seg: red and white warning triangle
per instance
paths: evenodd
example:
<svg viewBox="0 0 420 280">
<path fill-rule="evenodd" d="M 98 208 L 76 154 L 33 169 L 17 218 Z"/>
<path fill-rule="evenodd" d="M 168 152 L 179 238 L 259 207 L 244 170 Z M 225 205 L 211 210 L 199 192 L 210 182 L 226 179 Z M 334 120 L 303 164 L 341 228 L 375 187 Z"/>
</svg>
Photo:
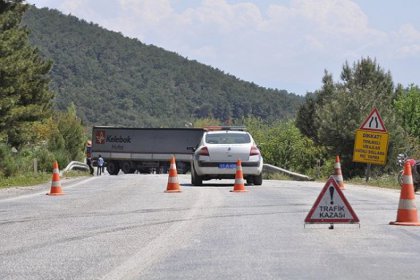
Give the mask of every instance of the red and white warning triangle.
<svg viewBox="0 0 420 280">
<path fill-rule="evenodd" d="M 305 219 L 305 223 L 331 223 L 329 224 L 338 223 L 359 223 L 359 219 L 349 203 L 332 175 L 326 183 L 314 204 Z"/>
<path fill-rule="evenodd" d="M 387 131 L 377 109 L 375 108 L 373 108 L 369 115 L 359 128 L 362 130 L 368 130 L 382 132 L 387 132 Z"/>
</svg>

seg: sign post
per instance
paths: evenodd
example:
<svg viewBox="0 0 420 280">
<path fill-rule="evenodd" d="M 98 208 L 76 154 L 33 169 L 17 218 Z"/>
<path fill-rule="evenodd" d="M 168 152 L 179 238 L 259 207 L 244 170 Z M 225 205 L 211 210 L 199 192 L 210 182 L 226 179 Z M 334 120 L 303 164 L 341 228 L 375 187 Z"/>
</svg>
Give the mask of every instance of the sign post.
<svg viewBox="0 0 420 280">
<path fill-rule="evenodd" d="M 374 107 L 370 114 L 362 124 L 359 129 L 356 130 L 355 141 L 353 155 L 353 161 L 356 162 L 367 163 L 369 168 L 370 164 L 385 165 L 387 157 L 388 147 L 388 142 L 389 136 L 387 131 L 377 109 Z M 367 170 L 366 175 L 367 176 L 366 180 L 368 181 L 369 173 L 370 170 Z"/>
</svg>

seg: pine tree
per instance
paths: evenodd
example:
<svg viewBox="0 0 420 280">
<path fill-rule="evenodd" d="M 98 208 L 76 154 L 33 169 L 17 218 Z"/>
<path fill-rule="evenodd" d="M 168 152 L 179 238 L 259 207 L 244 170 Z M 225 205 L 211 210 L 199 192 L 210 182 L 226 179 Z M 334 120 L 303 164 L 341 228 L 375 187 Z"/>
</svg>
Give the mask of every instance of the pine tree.
<svg viewBox="0 0 420 280">
<path fill-rule="evenodd" d="M 340 155 L 343 169 L 343 175 L 351 176 L 356 174 L 363 175 L 363 170 L 364 166 L 352 163 L 352 158 L 354 143 L 354 134 L 373 108 L 377 108 L 390 135 L 388 153 L 388 163 L 387 168 L 391 168 L 393 158 L 399 144 L 401 135 L 401 128 L 397 121 L 393 104 L 396 97 L 396 93 L 390 73 L 385 71 L 378 65 L 376 61 L 369 58 L 363 58 L 351 67 L 346 62 L 343 67 L 341 78 L 342 82 L 337 84 L 332 98 L 325 101 L 323 105 L 316 110 L 316 116 L 319 121 L 318 132 L 318 137 L 320 141 L 329 151 L 331 155 Z"/>
<path fill-rule="evenodd" d="M 333 80 L 332 74 L 325 70 L 322 80 L 323 85 L 321 89 L 312 94 L 310 92 L 305 98 L 305 103 L 301 105 L 297 113 L 296 121 L 296 125 L 299 129 L 302 134 L 308 137 L 318 144 L 322 144 L 319 139 L 318 134 L 318 130 L 323 120 L 318 118 L 316 112 L 321 109 L 324 104 L 333 97 L 335 90 L 335 86 Z"/>
<path fill-rule="evenodd" d="M 28 32 L 25 28 L 21 26 L 21 19 L 28 6 L 21 0 L 0 0 L 0 141 L 5 141 L 9 144 L 15 147 L 20 147 L 24 144 L 30 141 L 33 135 L 32 124 L 42 120 L 50 116 L 51 112 L 53 93 L 49 91 L 48 84 L 49 82 L 48 73 L 51 68 L 51 62 L 47 62 L 42 59 L 37 49 L 32 47 L 29 43 L 28 38 Z"/>
<path fill-rule="evenodd" d="M 395 102 L 395 106 L 397 110 L 398 114 L 401 119 L 401 122 L 404 129 L 408 134 L 416 138 L 420 141 L 420 88 L 414 85 L 410 85 L 407 89 L 402 91 L 402 92 Z"/>
</svg>

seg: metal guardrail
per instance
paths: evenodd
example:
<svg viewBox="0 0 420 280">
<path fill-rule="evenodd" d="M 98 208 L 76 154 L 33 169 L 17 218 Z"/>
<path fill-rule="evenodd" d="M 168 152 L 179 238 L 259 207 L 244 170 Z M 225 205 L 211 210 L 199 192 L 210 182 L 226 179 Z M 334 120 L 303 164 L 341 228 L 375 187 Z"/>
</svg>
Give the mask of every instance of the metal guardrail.
<svg viewBox="0 0 420 280">
<path fill-rule="evenodd" d="M 89 166 L 85 163 L 80 162 L 76 161 L 71 161 L 64 169 L 60 171 L 60 177 L 64 173 L 71 170 L 76 170 L 89 172 Z"/>
<path fill-rule="evenodd" d="M 264 172 L 275 173 L 283 173 L 297 180 L 306 181 L 313 181 L 314 179 L 308 176 L 294 172 L 269 164 L 264 164 L 263 166 L 263 170 Z M 71 170 L 77 170 L 89 172 L 89 166 L 85 163 L 80 162 L 76 161 L 71 161 L 67 166 L 67 167 L 60 171 L 60 177 L 64 173 Z"/>
<path fill-rule="evenodd" d="M 313 181 L 314 179 L 308 176 L 294 172 L 288 170 L 272 165 L 268 164 L 264 164 L 263 166 L 263 170 L 264 172 L 275 173 L 283 173 L 297 180 L 306 181 Z"/>
</svg>

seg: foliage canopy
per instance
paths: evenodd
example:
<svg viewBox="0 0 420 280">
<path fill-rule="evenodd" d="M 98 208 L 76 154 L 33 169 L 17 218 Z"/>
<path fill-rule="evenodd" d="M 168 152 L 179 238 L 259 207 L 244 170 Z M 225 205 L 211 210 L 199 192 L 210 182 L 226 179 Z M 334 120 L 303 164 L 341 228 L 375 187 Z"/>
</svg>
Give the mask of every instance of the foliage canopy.
<svg viewBox="0 0 420 280">
<path fill-rule="evenodd" d="M 7 1 L 1 0 L 0 3 L 0 115 L 0 139 L 15 147 L 19 147 L 26 143 L 31 141 L 34 136 L 31 127 L 35 123 L 43 120 L 51 115 L 51 109 L 53 94 L 48 87 L 49 80 L 48 75 L 51 66 L 50 62 L 44 60 L 40 55 L 37 49 L 30 45 L 28 39 L 28 31 L 19 25 L 27 6 L 22 4 L 21 1 Z"/>
<path fill-rule="evenodd" d="M 52 87 L 57 93 L 55 103 L 58 109 L 64 110 L 70 102 L 74 102 L 81 118 L 87 125 L 119 125 L 137 127 L 182 127 L 187 123 L 192 123 L 196 119 L 211 118 L 226 122 L 248 116 L 252 116 L 271 121 L 293 117 L 303 98 L 283 90 L 268 89 L 238 79 L 221 71 L 152 45 L 146 45 L 137 40 L 125 37 L 118 33 L 106 30 L 93 23 L 88 23 L 73 16 L 66 16 L 55 10 L 32 8 L 25 14 L 24 23 L 31 30 L 30 41 L 38 47 L 46 57 L 50 58 L 55 62 L 51 72 L 52 80 Z"/>
<path fill-rule="evenodd" d="M 418 120 L 415 116 L 418 109 L 406 107 L 405 103 L 410 102 L 417 103 L 410 99 L 418 100 L 419 96 L 414 87 L 410 90 L 412 94 L 400 94 L 401 86 L 395 88 L 392 79 L 390 72 L 386 72 L 378 65 L 376 61 L 368 57 L 356 62 L 351 66 L 346 62 L 342 69 L 341 82 L 334 83 L 330 74 L 326 71 L 323 80 L 323 87 L 312 95 L 308 95 L 305 102 L 298 111 L 297 118 L 297 126 L 303 134 L 309 137 L 316 143 L 325 147 L 331 156 L 339 155 L 342 161 L 343 175 L 350 177 L 364 174 L 364 165 L 352 162 L 355 132 L 374 107 L 378 109 L 389 134 L 388 162 L 385 167 L 377 166 L 378 172 L 389 171 L 395 168 L 394 160 L 399 152 L 406 149 L 407 138 L 410 133 L 414 138 Z M 403 111 L 398 114 L 398 108 Z M 404 115 L 405 119 L 400 118 Z"/>
</svg>

